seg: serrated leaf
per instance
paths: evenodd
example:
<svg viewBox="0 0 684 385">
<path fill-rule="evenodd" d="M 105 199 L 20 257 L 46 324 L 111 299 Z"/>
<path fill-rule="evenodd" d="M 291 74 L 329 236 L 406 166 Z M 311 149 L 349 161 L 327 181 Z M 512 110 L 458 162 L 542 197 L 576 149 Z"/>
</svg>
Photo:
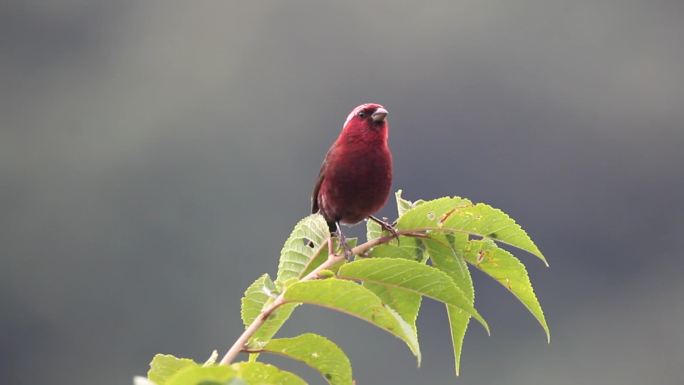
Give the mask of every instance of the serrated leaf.
<svg viewBox="0 0 684 385">
<path fill-rule="evenodd" d="M 268 274 L 264 274 L 253 282 L 246 290 L 241 300 L 241 316 L 245 327 L 252 323 L 255 318 L 260 314 L 263 309 L 265 304 L 277 296 L 277 290 L 275 285 Z"/>
<path fill-rule="evenodd" d="M 408 230 L 422 228 L 429 228 L 436 227 L 440 219 L 447 213 L 455 208 L 459 208 L 472 206 L 472 202 L 467 199 L 458 197 L 444 197 L 433 200 L 426 201 L 419 205 L 417 205 L 404 213 L 397 221 L 397 228 L 401 230 Z"/>
<path fill-rule="evenodd" d="M 385 304 L 394 310 L 409 324 L 417 335 L 416 320 L 419 312 L 422 299 L 420 295 L 409 291 L 393 288 L 369 282 L 364 282 L 363 285 L 376 294 L 382 301 Z M 376 246 L 367 253 L 367 257 L 376 258 L 398 258 L 414 260 L 425 263 L 427 259 L 424 250 L 424 246 L 421 241 L 415 238 L 400 236 L 398 241 Z M 370 240 L 387 234 L 383 234 L 382 227 L 374 221 L 367 221 L 367 239 Z M 411 208 L 412 203 L 402 198 L 401 195 L 402 191 L 398 190 L 395 195 L 397 205 L 398 215 L 402 215 L 405 211 Z"/>
<path fill-rule="evenodd" d="M 456 235 L 432 232 L 429 237 L 422 240 L 425 244 L 428 254 L 432 262 L 434 267 L 447 274 L 461 290 L 471 303 L 474 299 L 474 289 L 472 280 L 466 263 L 464 259 L 462 251 L 455 249 L 453 244 L 459 244 L 461 250 L 467 245 L 468 239 L 467 234 L 454 234 Z"/>
<path fill-rule="evenodd" d="M 513 246 L 526 251 L 536 256 L 549 266 L 544 256 L 527 234 L 514 220 L 501 210 L 482 203 L 479 203 L 473 206 L 454 210 L 443 223 L 442 227 L 463 230 L 476 235 Z"/>
<path fill-rule="evenodd" d="M 395 310 L 417 333 L 416 322 L 422 299 L 419 294 L 406 290 L 394 288 L 371 282 L 364 282 L 363 285 L 376 294 L 381 299 L 383 303 Z M 412 260 L 423 263 L 427 260 L 423 244 L 418 238 L 404 237 L 402 235 L 400 245 L 392 244 L 386 244 L 374 247 L 367 255 L 372 258 L 398 258 Z"/>
<path fill-rule="evenodd" d="M 460 232 L 487 238 L 522 249 L 538 257 L 548 266 L 546 259 L 524 230 L 510 217 L 502 211 L 482 203 L 473 205 L 469 200 L 458 197 L 445 197 L 426 202 L 410 210 L 399 219 L 397 227 L 401 229 L 411 229 L 422 228 L 432 230 L 454 232 Z"/>
<path fill-rule="evenodd" d="M 456 376 L 460 376 L 460 363 L 462 355 L 462 348 L 465 336 L 471 317 L 469 314 L 458 308 L 450 305 L 446 305 L 447 316 L 449 323 L 451 339 L 452 339 L 452 346 L 454 354 L 454 367 Z"/>
<path fill-rule="evenodd" d="M 237 376 L 236 370 L 228 366 L 209 366 L 205 367 L 201 366 L 195 366 L 193 367 L 187 367 L 179 371 L 169 378 L 166 384 L 169 385 L 226 385 L 230 383 L 229 381 Z"/>
<path fill-rule="evenodd" d="M 261 351 L 283 355 L 295 360 L 300 361 L 318 371 L 326 380 L 331 385 L 352 385 L 353 383 L 351 363 L 345 353 L 334 343 L 325 337 L 312 333 L 308 333 L 292 338 L 272 339 Z"/>
<path fill-rule="evenodd" d="M 471 304 L 463 292 L 447 274 L 435 268 L 413 261 L 400 259 L 378 258 L 359 260 L 343 265 L 338 272 L 338 277 L 375 283 L 394 288 L 410 291 L 462 309 L 479 321 L 489 334 L 489 329 L 487 323 Z"/>
<path fill-rule="evenodd" d="M 242 319 L 245 327 L 249 326 L 265 307 L 272 302 L 276 294 L 276 286 L 266 273 L 252 283 L 247 289 L 241 301 L 242 305 L 241 312 Z M 296 304 L 286 304 L 279 307 L 271 313 L 266 321 L 254 334 L 248 342 L 248 346 L 255 347 L 261 346 L 270 340 L 290 316 L 296 307 Z"/>
<path fill-rule="evenodd" d="M 185 358 L 177 358 L 172 355 L 159 354 L 155 355 L 150 363 L 150 368 L 147 374 L 148 379 L 159 385 L 165 385 L 168 379 L 181 370 L 188 367 L 195 367 L 199 365 L 192 360 Z"/>
<path fill-rule="evenodd" d="M 308 385 L 305 381 L 298 376 L 290 372 L 282 370 L 272 365 L 259 362 L 239 362 L 231 365 L 230 368 L 236 371 L 236 377 L 244 380 L 250 385 Z"/>
<path fill-rule="evenodd" d="M 525 267 L 519 260 L 506 250 L 499 248 L 492 240 L 471 240 L 465 250 L 465 259 L 471 264 L 493 278 L 513 294 L 530 312 L 537 320 L 545 332 L 548 340 L 550 340 L 550 332 L 544 316 L 542 308 L 534 292 L 532 285 Z"/>
<path fill-rule="evenodd" d="M 434 267 L 444 272 L 449 275 L 464 293 L 471 304 L 474 304 L 474 289 L 472 280 L 463 256 L 462 250 L 468 240 L 468 235 L 460 233 L 454 234 L 448 234 L 433 232 L 430 237 L 423 240 L 426 245 L 428 253 Z M 454 354 L 454 362 L 456 375 L 460 375 L 460 362 L 463 342 L 466 333 L 470 318 L 469 314 L 451 305 L 446 305 L 447 314 L 449 322 Z"/>
<path fill-rule="evenodd" d="M 326 221 L 320 214 L 313 214 L 300 220 L 294 228 L 284 245 L 281 251 L 277 277 L 276 281 L 284 281 L 290 278 L 295 278 L 300 276 L 300 275 L 314 255 L 323 247 L 327 247 L 327 240 L 330 234 Z"/>
<path fill-rule="evenodd" d="M 416 322 L 422 299 L 420 295 L 412 292 L 388 287 L 383 285 L 364 281 L 363 286 L 377 295 L 384 304 L 394 310 L 411 328 L 413 332 L 417 334 Z"/>
<path fill-rule="evenodd" d="M 289 302 L 306 303 L 329 308 L 357 317 L 385 330 L 404 341 L 420 363 L 420 352 L 417 338 L 410 326 L 394 311 L 384 305 L 378 296 L 366 288 L 353 282 L 332 278 L 331 279 L 299 282 L 288 289 L 284 294 L 285 300 Z"/>
</svg>

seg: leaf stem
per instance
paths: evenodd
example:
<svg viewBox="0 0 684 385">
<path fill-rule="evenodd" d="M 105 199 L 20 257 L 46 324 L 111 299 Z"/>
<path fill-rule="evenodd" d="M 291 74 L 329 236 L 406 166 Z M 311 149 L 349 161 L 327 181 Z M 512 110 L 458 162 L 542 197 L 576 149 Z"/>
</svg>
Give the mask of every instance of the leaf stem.
<svg viewBox="0 0 684 385">
<path fill-rule="evenodd" d="M 244 331 L 238 338 L 220 361 L 218 365 L 229 365 L 245 347 L 247 342 L 254 334 L 266 321 L 271 314 L 280 306 L 286 303 L 283 291 L 270 305 L 264 309 Z M 344 254 L 338 255 L 330 253 L 327 260 L 301 279 L 299 281 L 305 281 L 318 279 L 320 271 L 328 269 L 345 259 Z M 396 238 L 392 235 L 373 239 L 355 247 L 351 251 L 353 255 L 362 255 L 373 247 L 389 242 Z M 404 230 L 396 232 L 397 234 L 412 237 L 423 237 L 426 235 L 419 230 Z"/>
</svg>

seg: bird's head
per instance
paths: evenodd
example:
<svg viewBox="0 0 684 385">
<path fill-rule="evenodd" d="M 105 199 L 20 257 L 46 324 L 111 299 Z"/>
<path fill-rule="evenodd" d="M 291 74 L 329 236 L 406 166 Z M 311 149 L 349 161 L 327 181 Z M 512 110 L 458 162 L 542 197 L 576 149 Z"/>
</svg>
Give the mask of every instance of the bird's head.
<svg viewBox="0 0 684 385">
<path fill-rule="evenodd" d="M 388 125 L 387 120 L 388 111 L 382 105 L 374 103 L 368 103 L 357 106 L 349 113 L 343 127 L 343 132 L 356 136 L 358 135 L 367 138 L 376 137 L 387 138 Z"/>
</svg>

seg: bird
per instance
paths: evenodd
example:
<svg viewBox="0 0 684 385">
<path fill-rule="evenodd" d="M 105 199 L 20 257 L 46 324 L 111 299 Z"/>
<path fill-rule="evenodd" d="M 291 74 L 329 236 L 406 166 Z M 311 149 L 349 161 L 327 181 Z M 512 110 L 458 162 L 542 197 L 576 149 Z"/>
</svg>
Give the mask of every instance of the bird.
<svg viewBox="0 0 684 385">
<path fill-rule="evenodd" d="M 392 155 L 388 143 L 389 124 L 387 120 L 388 112 L 382 105 L 375 103 L 366 103 L 358 106 L 349 113 L 339 135 L 326 154 L 321 166 L 313 191 L 311 201 L 311 212 L 321 214 L 325 220 L 331 233 L 337 236 L 348 260 L 353 256 L 339 224 L 352 225 L 366 219 L 374 220 L 398 239 L 396 231 L 392 225 L 372 215 L 383 207 L 388 198 L 392 183 Z M 333 243 L 330 237 L 329 246 Z"/>
</svg>

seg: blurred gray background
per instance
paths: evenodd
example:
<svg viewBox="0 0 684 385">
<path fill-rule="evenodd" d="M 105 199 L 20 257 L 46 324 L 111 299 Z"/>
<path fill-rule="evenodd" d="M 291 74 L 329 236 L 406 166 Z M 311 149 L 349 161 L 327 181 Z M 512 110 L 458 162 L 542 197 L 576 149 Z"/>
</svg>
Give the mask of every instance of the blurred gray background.
<svg viewBox="0 0 684 385">
<path fill-rule="evenodd" d="M 526 310 L 496 283 L 475 271 L 478 307 L 494 329 L 490 339 L 474 324 L 465 340 L 462 377 L 454 378 L 447 323 L 440 304 L 426 302 L 419 321 L 424 363 L 420 369 L 401 342 L 363 322 L 322 309 L 301 308 L 280 334 L 286 337 L 312 330 L 332 338 L 350 354 L 358 384 L 680 384 L 684 350 L 683 216 L 684 176 L 684 3 L 680 0 L 468 0 L 427 2 L 215 1 L 1 1 L 0 9 L 0 384 L 130 384 L 133 374 L 144 374 L 154 352 L 165 352 L 205 360 L 213 348 L 224 351 L 241 331 L 239 302 L 243 289 L 262 272 L 275 273 L 278 252 L 292 225 L 308 212 L 310 191 L 321 160 L 347 114 L 355 105 L 372 100 L 389 108 L 396 186 L 411 200 L 456 194 L 503 208 L 528 230 L 551 262 L 548 270 L 531 255 L 517 254 L 526 262 L 552 331 L 551 345 Z M 275 360 L 317 384 L 323 381 L 311 370 L 283 360 Z M 392 215 L 395 205 L 391 201 L 381 214 Z"/>
</svg>

